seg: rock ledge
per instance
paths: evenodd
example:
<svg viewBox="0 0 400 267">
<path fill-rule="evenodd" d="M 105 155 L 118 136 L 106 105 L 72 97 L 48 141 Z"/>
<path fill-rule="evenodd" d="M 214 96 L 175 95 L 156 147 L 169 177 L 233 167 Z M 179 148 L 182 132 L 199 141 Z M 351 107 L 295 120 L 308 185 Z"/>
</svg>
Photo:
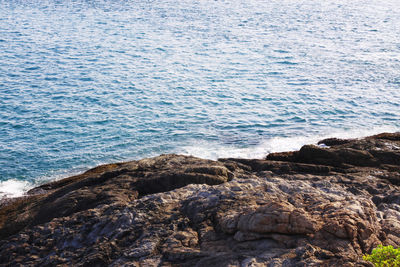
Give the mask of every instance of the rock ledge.
<svg viewBox="0 0 400 267">
<path fill-rule="evenodd" d="M 362 260 L 362 256 L 380 243 L 400 247 L 400 133 L 384 133 L 361 139 L 324 139 L 317 145 L 305 145 L 298 151 L 270 154 L 264 159 L 242 159 L 228 158 L 214 161 L 173 154 L 135 161 L 98 166 L 82 174 L 40 186 L 29 191 L 27 196 L 9 200 L 0 204 L 0 266 L 237 266 L 373 266 Z"/>
</svg>

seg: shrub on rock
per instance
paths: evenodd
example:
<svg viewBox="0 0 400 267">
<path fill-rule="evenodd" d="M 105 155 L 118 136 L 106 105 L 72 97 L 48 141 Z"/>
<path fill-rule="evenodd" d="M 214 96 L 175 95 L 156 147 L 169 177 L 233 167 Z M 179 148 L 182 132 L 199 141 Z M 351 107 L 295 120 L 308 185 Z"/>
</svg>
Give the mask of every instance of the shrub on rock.
<svg viewBox="0 0 400 267">
<path fill-rule="evenodd" d="M 394 249 L 393 246 L 387 246 L 379 245 L 377 248 L 373 249 L 371 254 L 369 256 L 368 254 L 363 256 L 363 259 L 372 262 L 375 266 L 380 267 L 399 267 L 400 265 L 400 248 Z"/>
</svg>

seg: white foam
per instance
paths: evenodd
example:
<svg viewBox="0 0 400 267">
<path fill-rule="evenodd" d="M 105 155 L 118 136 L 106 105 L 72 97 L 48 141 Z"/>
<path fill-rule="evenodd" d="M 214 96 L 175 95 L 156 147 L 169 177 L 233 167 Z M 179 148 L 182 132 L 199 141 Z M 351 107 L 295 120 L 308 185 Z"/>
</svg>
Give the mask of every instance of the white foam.
<svg viewBox="0 0 400 267">
<path fill-rule="evenodd" d="M 65 170 L 59 173 L 49 176 L 44 176 L 36 178 L 34 182 L 23 181 L 15 179 L 11 179 L 4 181 L 0 181 L 0 200 L 7 198 L 20 197 L 26 194 L 29 190 L 42 184 L 63 179 L 69 177 L 79 174 L 90 168 L 83 168 L 79 171 L 76 170 L 72 171 L 67 171 Z"/>
<path fill-rule="evenodd" d="M 11 180 L 1 181 L 0 184 L 0 199 L 14 197 L 18 197 L 23 196 L 26 192 L 26 191 L 30 189 L 33 185 L 27 181 L 22 181 L 14 179 L 9 179 Z"/>
<path fill-rule="evenodd" d="M 191 145 L 183 146 L 176 150 L 175 153 L 188 155 L 192 155 L 197 157 L 215 160 L 219 158 L 227 158 L 231 157 L 240 158 L 264 158 L 268 153 L 298 150 L 305 144 L 314 144 L 323 139 L 332 137 L 341 138 L 360 138 L 384 132 L 399 132 L 400 128 L 396 127 L 386 126 L 367 129 L 358 129 L 338 131 L 333 131 L 326 133 L 315 135 L 310 135 L 286 137 L 275 137 L 262 141 L 257 145 L 243 148 L 232 145 L 227 145 L 195 140 Z M 0 181 L 0 200 L 4 198 L 23 196 L 28 190 L 42 183 L 61 179 L 77 173 L 66 172 L 51 177 L 39 178 L 33 183 L 12 179 L 4 181 Z"/>
<path fill-rule="evenodd" d="M 229 145 L 224 145 L 216 143 L 194 142 L 194 145 L 184 146 L 178 150 L 178 153 L 215 160 L 219 158 L 235 157 L 240 158 L 263 158 L 269 153 L 299 150 L 304 144 L 315 144 L 319 141 L 328 138 L 333 137 L 346 139 L 351 138 L 360 138 L 384 132 L 395 132 L 400 131 L 400 128 L 391 126 L 387 126 L 383 127 L 378 127 L 366 129 L 357 129 L 337 131 L 332 131 L 329 133 L 323 133 L 315 135 L 310 135 L 286 137 L 275 137 L 262 141 L 257 145 L 250 147 L 242 148 Z"/>
</svg>

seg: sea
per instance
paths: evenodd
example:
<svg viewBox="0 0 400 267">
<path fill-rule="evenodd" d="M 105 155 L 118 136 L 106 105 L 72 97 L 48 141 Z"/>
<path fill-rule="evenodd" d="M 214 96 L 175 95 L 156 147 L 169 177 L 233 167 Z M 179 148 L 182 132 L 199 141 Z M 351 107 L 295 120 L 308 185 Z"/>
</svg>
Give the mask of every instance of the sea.
<svg viewBox="0 0 400 267">
<path fill-rule="evenodd" d="M 213 159 L 224 157 L 261 158 L 271 152 L 293 150 L 326 137 L 357 137 L 400 130 L 400 4 L 399 0 L 184 0 L 0 0 L 0 198 L 20 196 L 35 185 L 79 173 L 100 164 L 133 160 L 168 153 L 177 153 Z"/>
</svg>

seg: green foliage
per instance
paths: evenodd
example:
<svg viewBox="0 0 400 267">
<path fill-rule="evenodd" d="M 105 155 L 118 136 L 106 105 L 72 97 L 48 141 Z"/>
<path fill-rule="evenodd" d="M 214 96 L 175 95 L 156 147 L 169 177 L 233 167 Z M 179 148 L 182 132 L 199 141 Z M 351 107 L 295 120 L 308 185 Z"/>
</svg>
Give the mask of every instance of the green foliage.
<svg viewBox="0 0 400 267">
<path fill-rule="evenodd" d="M 363 256 L 364 260 L 372 262 L 376 267 L 400 267 L 400 248 L 395 249 L 391 246 L 387 246 L 379 245 L 378 247 L 373 249 L 371 254 L 369 256 L 368 254 Z"/>
</svg>

